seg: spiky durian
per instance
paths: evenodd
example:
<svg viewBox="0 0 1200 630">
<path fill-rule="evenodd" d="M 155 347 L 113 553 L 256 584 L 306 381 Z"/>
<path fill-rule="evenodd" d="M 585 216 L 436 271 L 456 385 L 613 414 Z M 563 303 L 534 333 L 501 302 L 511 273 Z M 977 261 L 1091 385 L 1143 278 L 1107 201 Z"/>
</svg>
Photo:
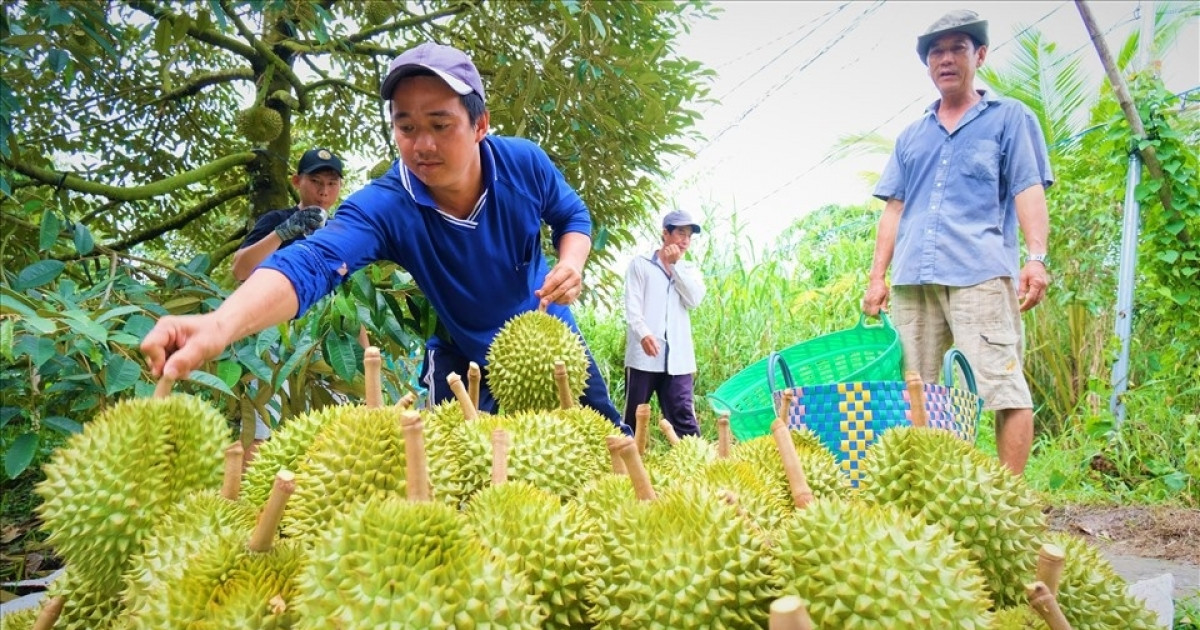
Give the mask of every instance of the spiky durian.
<svg viewBox="0 0 1200 630">
<path fill-rule="evenodd" d="M 582 484 L 575 495 L 567 504 L 579 512 L 582 517 L 593 520 L 606 518 L 618 508 L 637 500 L 629 475 L 621 474 L 603 474 Z"/>
<path fill-rule="evenodd" d="M 886 431 L 868 452 L 859 489 L 862 497 L 879 504 L 891 504 L 910 511 L 927 523 L 941 526 L 959 541 L 982 570 L 996 606 L 1000 609 L 1026 602 L 1024 587 L 1033 577 L 1037 551 L 1046 526 L 1040 503 L 1023 481 L 994 459 L 983 454 L 948 431 L 900 426 Z"/>
<path fill-rule="evenodd" d="M 390 168 L 393 162 L 392 160 L 385 159 L 377 162 L 368 170 L 367 176 L 368 180 L 374 180 L 386 174 Z"/>
<path fill-rule="evenodd" d="M 717 492 L 726 491 L 732 492 L 736 500 L 738 509 L 755 525 L 761 529 L 768 537 L 795 508 L 789 496 L 781 495 L 777 488 L 765 481 L 763 475 L 747 462 L 728 459 L 717 459 L 708 463 L 698 474 L 697 482 L 708 486 Z"/>
<path fill-rule="evenodd" d="M 1080 538 L 1060 532 L 1052 532 L 1047 539 L 1061 549 L 1065 555 L 1057 596 L 1058 603 L 1073 630 L 1097 630 L 1115 628 L 1126 630 L 1150 630 L 1159 627 L 1155 615 L 1139 600 L 1129 595 L 1126 582 L 1116 572 L 1103 554 Z"/>
<path fill-rule="evenodd" d="M 120 581 L 116 584 L 102 583 L 80 571 L 77 566 L 68 566 L 64 572 L 52 582 L 46 593 L 47 597 L 63 596 L 65 601 L 61 614 L 53 627 L 58 630 L 88 630 L 109 629 L 117 622 L 123 611 L 120 601 Z"/>
<path fill-rule="evenodd" d="M 383 24 L 397 12 L 397 8 L 395 4 L 388 0 L 368 0 L 364 9 L 364 16 L 368 24 L 375 25 L 379 25 Z"/>
<path fill-rule="evenodd" d="M 815 628 L 921 630 L 928 628 L 986 629 L 991 620 L 983 576 L 962 547 L 942 529 L 930 526 L 895 507 L 830 498 L 815 500 L 784 523 L 773 550 L 783 593 L 797 595 L 806 602 Z"/>
<path fill-rule="evenodd" d="M 998 610 L 994 615 L 992 623 L 988 630 L 1047 630 L 1046 624 L 1029 605 L 1025 604 Z"/>
<path fill-rule="evenodd" d="M 577 400 L 584 390 L 589 362 L 582 339 L 564 321 L 542 311 L 536 310 L 516 315 L 503 326 L 489 347 L 487 358 L 487 378 L 489 387 L 503 412 L 509 414 L 530 410 L 551 410 L 560 406 L 554 375 L 555 362 L 561 361 L 565 364 L 572 400 Z"/>
<path fill-rule="evenodd" d="M 457 428 L 451 435 L 447 447 L 448 451 L 456 454 L 457 462 L 455 470 L 456 480 L 453 491 L 463 501 L 488 484 L 491 477 L 492 446 L 491 435 L 495 429 L 506 429 L 511 443 L 508 452 L 508 479 L 522 480 L 564 498 L 571 497 L 583 483 L 610 470 L 611 461 L 604 443 L 592 442 L 550 412 L 528 412 L 506 416 L 482 416 Z"/>
<path fill-rule="evenodd" d="M 555 409 L 551 413 L 583 436 L 585 441 L 595 445 L 597 450 L 602 456 L 606 456 L 606 438 L 612 436 L 622 436 L 621 431 L 608 419 L 589 407 L 575 406 L 568 409 Z"/>
<path fill-rule="evenodd" d="M 807 480 L 815 498 L 848 496 L 850 491 L 847 477 L 840 470 L 834 457 L 811 430 L 793 428 L 789 432 Z M 735 445 L 730 455 L 731 460 L 746 462 L 763 477 L 764 481 L 774 488 L 785 505 L 794 505 L 777 446 L 772 435 L 764 435 Z"/>
<path fill-rule="evenodd" d="M 279 112 L 272 108 L 261 105 L 255 105 L 245 110 L 241 110 L 235 117 L 234 122 L 238 132 L 246 139 L 256 143 L 266 143 L 276 138 L 282 132 L 283 120 Z"/>
<path fill-rule="evenodd" d="M 242 498 L 253 506 L 260 507 L 266 503 L 277 473 L 283 469 L 295 471 L 323 427 L 340 413 L 337 406 L 328 406 L 316 411 L 300 414 L 290 418 L 259 447 L 244 476 L 242 487 Z"/>
<path fill-rule="evenodd" d="M 3 613 L 0 617 L 0 626 L 6 630 L 30 630 L 33 626 L 39 614 L 40 609 L 36 607 L 32 607 L 15 611 Z"/>
<path fill-rule="evenodd" d="M 744 524 L 731 504 L 704 486 L 686 483 L 662 490 L 653 501 L 619 502 L 610 512 L 599 516 L 597 559 L 589 566 L 587 593 L 592 606 L 588 612 L 598 628 L 678 629 L 683 628 L 765 628 L 769 603 L 778 595 L 765 540 Z"/>
<path fill-rule="evenodd" d="M 296 605 L 301 619 L 296 628 L 362 630 L 385 627 L 408 628 L 488 627 L 498 629 L 539 627 L 544 617 L 523 576 L 511 574 L 472 533 L 463 516 L 450 507 L 434 502 L 412 502 L 396 498 L 370 500 L 355 511 L 335 516 L 314 543 L 309 564 L 298 579 L 301 596 Z"/>
<path fill-rule="evenodd" d="M 91 613 L 81 610 L 85 603 L 118 601 L 122 574 L 166 510 L 190 493 L 219 486 L 221 479 L 222 451 L 230 432 L 224 418 L 212 407 L 192 396 L 174 395 L 166 398 L 126 400 L 109 408 L 86 425 L 83 432 L 72 436 L 65 446 L 57 450 L 43 469 L 46 478 L 34 489 L 43 502 L 37 509 L 49 542 L 70 568 L 72 579 L 61 586 L 71 603 L 64 609 L 63 627 L 74 627 L 71 619 L 91 618 Z M 69 588 L 70 584 L 85 584 L 96 592 L 82 596 Z"/>
<path fill-rule="evenodd" d="M 485 488 L 473 496 L 465 511 L 472 528 L 484 543 L 507 562 L 511 569 L 524 575 L 547 616 L 542 628 L 572 628 L 585 627 L 587 605 L 584 599 L 584 568 L 590 560 L 588 545 L 591 534 L 581 518 L 563 504 L 558 496 L 524 482 L 516 481 Z"/>
<path fill-rule="evenodd" d="M 668 450 L 651 455 L 647 460 L 645 465 L 656 487 L 667 487 L 683 481 L 694 479 L 705 466 L 717 458 L 717 451 L 714 445 L 698 436 L 685 436 Z"/>
</svg>

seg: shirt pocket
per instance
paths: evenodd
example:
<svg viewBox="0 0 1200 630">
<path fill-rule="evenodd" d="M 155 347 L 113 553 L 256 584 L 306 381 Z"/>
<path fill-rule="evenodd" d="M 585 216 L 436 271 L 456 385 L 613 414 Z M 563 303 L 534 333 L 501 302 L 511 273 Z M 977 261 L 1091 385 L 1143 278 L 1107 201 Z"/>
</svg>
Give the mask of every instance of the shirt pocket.
<svg viewBox="0 0 1200 630">
<path fill-rule="evenodd" d="M 964 158 L 961 162 L 962 171 L 965 176 L 978 180 L 993 182 L 999 180 L 1000 152 L 1000 144 L 991 140 L 978 140 L 970 143 L 966 148 Z"/>
</svg>

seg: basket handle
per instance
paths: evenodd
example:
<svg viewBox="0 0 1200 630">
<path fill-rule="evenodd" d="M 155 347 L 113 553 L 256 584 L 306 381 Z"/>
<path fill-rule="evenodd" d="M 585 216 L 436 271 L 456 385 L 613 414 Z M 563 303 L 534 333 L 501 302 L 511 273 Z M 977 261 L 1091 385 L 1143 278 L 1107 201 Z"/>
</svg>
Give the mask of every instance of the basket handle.
<svg viewBox="0 0 1200 630">
<path fill-rule="evenodd" d="M 795 387 L 794 381 L 786 361 L 780 353 L 776 352 L 771 352 L 768 358 L 767 378 L 769 390 L 773 393 L 777 391 L 775 380 L 775 374 L 777 367 L 782 373 L 785 387 L 790 389 Z"/>
<path fill-rule="evenodd" d="M 978 395 L 976 381 L 973 370 L 964 354 L 956 348 L 952 348 L 944 354 L 943 369 L 943 382 L 948 387 L 953 387 L 954 371 L 955 363 L 961 370 L 966 387 L 972 394 Z"/>
<path fill-rule="evenodd" d="M 858 324 L 856 328 L 879 328 L 881 327 L 890 330 L 894 328 L 886 312 L 887 311 L 880 310 L 878 315 L 881 320 L 881 324 L 877 326 L 875 325 L 868 326 L 866 323 L 867 315 L 864 313 L 860 313 Z"/>
</svg>

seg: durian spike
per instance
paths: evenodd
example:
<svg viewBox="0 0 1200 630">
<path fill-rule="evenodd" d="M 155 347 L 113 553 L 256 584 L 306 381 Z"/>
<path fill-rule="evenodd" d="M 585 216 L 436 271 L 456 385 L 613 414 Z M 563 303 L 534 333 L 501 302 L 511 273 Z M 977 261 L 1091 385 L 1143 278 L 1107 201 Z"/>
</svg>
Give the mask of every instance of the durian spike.
<svg viewBox="0 0 1200 630">
<path fill-rule="evenodd" d="M 606 445 L 609 451 L 612 464 L 612 473 L 624 475 L 628 474 L 624 461 L 620 454 L 620 449 L 622 437 L 614 436 L 608 436 L 606 439 Z"/>
<path fill-rule="evenodd" d="M 723 489 L 720 493 L 720 499 L 732 507 L 748 526 L 754 531 L 761 536 L 765 536 L 766 534 L 749 513 L 741 506 L 736 493 L 729 489 Z"/>
<path fill-rule="evenodd" d="M 251 552 L 261 553 L 270 551 L 287 502 L 295 490 L 295 474 L 288 470 L 282 468 L 277 474 L 266 505 L 260 514 L 257 523 L 249 541 L 248 548 Z"/>
<path fill-rule="evenodd" d="M 634 439 L 621 436 L 618 451 L 624 463 L 629 475 L 638 500 L 647 501 L 652 501 L 656 499 L 656 495 L 647 472 L 643 464 L 641 457 Z"/>
<path fill-rule="evenodd" d="M 379 347 L 371 346 L 365 349 L 363 362 L 365 379 L 365 406 L 373 409 L 382 408 L 381 358 Z"/>
<path fill-rule="evenodd" d="M 787 424 L 782 419 L 776 419 L 771 426 L 771 431 L 778 449 L 794 503 L 799 508 L 803 509 L 813 500 L 814 496 L 810 487 L 807 482 L 805 474 L 796 452 Z"/>
<path fill-rule="evenodd" d="M 909 394 L 912 426 L 917 427 L 925 427 L 928 423 L 925 405 L 924 386 L 920 373 L 916 371 L 905 371 L 905 378 L 906 386 Z"/>
<path fill-rule="evenodd" d="M 1036 579 L 1045 584 L 1056 597 L 1063 567 L 1065 556 L 1064 550 L 1057 545 L 1046 543 L 1039 549 L 1036 573 Z"/>
<path fill-rule="evenodd" d="M 797 595 L 787 595 L 774 600 L 770 606 L 769 625 L 769 630 L 813 630 L 812 622 L 802 601 Z"/>
<path fill-rule="evenodd" d="M 432 494 L 429 476 L 427 455 L 424 443 L 423 422 L 419 413 L 414 411 L 406 411 L 401 414 L 401 421 L 405 444 L 406 468 L 406 496 L 409 501 L 428 501 L 432 500 Z"/>
<path fill-rule="evenodd" d="M 415 402 L 417 397 L 415 393 L 411 392 L 406 392 L 395 405 L 400 410 L 405 410 L 410 409 Z"/>
<path fill-rule="evenodd" d="M 670 422 L 664 417 L 659 419 L 659 427 L 665 436 L 670 445 L 674 446 L 679 443 L 680 439 Z"/>
<path fill-rule="evenodd" d="M 507 465 L 508 463 L 509 435 L 504 429 L 498 428 L 493 431 L 491 437 L 493 458 L 492 459 L 492 485 L 501 485 L 507 481 L 508 473 Z"/>
<path fill-rule="evenodd" d="M 61 595 L 48 599 L 40 611 L 32 627 L 32 630 L 50 630 L 55 624 L 60 616 L 65 604 L 65 597 Z"/>
<path fill-rule="evenodd" d="M 240 441 L 236 441 L 225 449 L 225 463 L 223 483 L 221 491 L 221 496 L 230 501 L 235 501 L 239 499 L 242 476 L 244 449 Z"/>
<path fill-rule="evenodd" d="M 447 381 L 462 409 L 465 420 L 469 422 L 477 418 L 477 409 L 472 403 L 468 393 L 464 385 L 460 376 L 455 372 L 451 372 L 447 377 Z"/>
<path fill-rule="evenodd" d="M 634 439 L 636 443 L 639 455 L 644 455 L 647 449 L 649 437 L 649 420 L 651 413 L 650 405 L 646 404 L 641 404 L 637 406 L 635 414 L 635 428 Z"/>
<path fill-rule="evenodd" d="M 556 386 L 560 404 L 560 408 L 565 410 L 574 407 L 574 402 L 571 395 L 568 376 L 566 368 L 565 362 L 557 360 L 554 364 L 554 379 Z"/>
<path fill-rule="evenodd" d="M 163 376 L 157 381 L 153 396 L 155 398 L 165 398 L 170 396 L 175 381 L 165 376 Z"/>
<path fill-rule="evenodd" d="M 1047 585 L 1040 581 L 1026 585 L 1027 596 L 1033 609 L 1046 623 L 1050 630 L 1073 630 L 1060 608 L 1055 597 Z"/>
<path fill-rule="evenodd" d="M 481 373 L 479 365 L 476 362 L 470 361 L 468 371 L 468 392 L 472 405 L 475 409 L 479 408 Z"/>
<path fill-rule="evenodd" d="M 718 439 L 718 456 L 723 459 L 728 458 L 731 452 L 732 442 L 732 436 L 730 426 L 729 413 L 724 413 L 717 419 Z"/>
</svg>

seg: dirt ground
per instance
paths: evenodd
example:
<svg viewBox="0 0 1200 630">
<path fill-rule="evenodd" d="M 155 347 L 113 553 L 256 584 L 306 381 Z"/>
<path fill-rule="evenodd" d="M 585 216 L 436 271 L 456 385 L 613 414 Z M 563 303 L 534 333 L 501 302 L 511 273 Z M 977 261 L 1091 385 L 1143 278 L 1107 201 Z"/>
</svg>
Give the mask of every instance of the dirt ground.
<svg viewBox="0 0 1200 630">
<path fill-rule="evenodd" d="M 1168 561 L 1200 566 L 1200 510 L 1175 508 L 1101 506 L 1069 506 L 1048 509 L 1047 517 L 1051 528 L 1083 537 L 1104 551 L 1115 554 L 1159 559 Z"/>
</svg>

